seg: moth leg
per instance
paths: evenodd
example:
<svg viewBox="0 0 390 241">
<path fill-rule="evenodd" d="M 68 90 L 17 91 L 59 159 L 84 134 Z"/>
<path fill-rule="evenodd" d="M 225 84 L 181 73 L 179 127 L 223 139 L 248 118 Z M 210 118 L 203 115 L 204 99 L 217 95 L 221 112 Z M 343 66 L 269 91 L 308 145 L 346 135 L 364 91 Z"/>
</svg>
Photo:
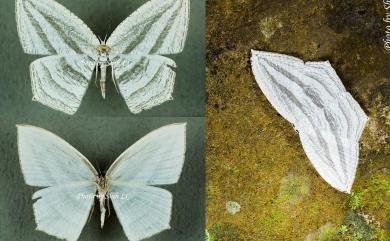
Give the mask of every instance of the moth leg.
<svg viewBox="0 0 390 241">
<path fill-rule="evenodd" d="M 107 199 L 107 206 L 108 212 L 108 216 L 109 218 L 111 213 L 110 210 L 110 201 L 108 196 Z"/>
<path fill-rule="evenodd" d="M 114 66 L 114 65 L 111 61 L 111 68 L 112 80 L 114 84 L 116 90 L 119 94 L 119 88 L 118 90 L 117 82 L 115 77 Z"/>
<path fill-rule="evenodd" d="M 96 60 L 95 69 L 95 85 L 98 89 L 98 80 L 97 82 L 98 78 L 98 74 L 99 64 L 98 60 Z"/>
<path fill-rule="evenodd" d="M 95 205 L 95 201 L 94 200 L 92 207 L 91 211 L 90 209 L 89 219 L 88 217 L 88 221 L 89 223 L 92 217 L 92 213 L 93 215 Z"/>
</svg>

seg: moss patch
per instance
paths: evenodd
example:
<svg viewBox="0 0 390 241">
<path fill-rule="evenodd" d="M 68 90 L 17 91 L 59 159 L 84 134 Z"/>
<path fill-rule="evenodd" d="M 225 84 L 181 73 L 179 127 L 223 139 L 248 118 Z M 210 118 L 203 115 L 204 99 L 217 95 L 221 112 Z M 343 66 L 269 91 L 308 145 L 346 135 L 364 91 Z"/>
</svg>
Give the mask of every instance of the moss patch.
<svg viewBox="0 0 390 241">
<path fill-rule="evenodd" d="M 262 18 L 260 26 L 261 32 L 267 40 L 271 38 L 275 33 L 278 29 L 282 28 L 283 26 L 282 22 L 279 21 L 277 17 L 267 17 L 263 19 Z"/>
<path fill-rule="evenodd" d="M 212 226 L 209 232 L 209 241 L 245 241 L 243 233 L 238 228 L 231 224 L 225 223 L 219 223 L 221 224 L 216 224 Z"/>
<path fill-rule="evenodd" d="M 360 196 L 360 204 L 355 207 L 354 212 L 365 213 L 379 221 L 381 231 L 374 232 L 387 234 L 390 229 L 390 222 L 386 216 L 385 192 L 375 196 L 374 180 L 383 179 L 389 172 L 390 149 L 388 133 L 390 133 L 390 89 L 389 54 L 385 54 L 379 34 L 381 30 L 380 22 L 384 14 L 382 1 L 349 0 L 313 1 L 267 0 L 227 0 L 225 1 L 207 1 L 207 76 L 206 80 L 207 98 L 207 149 L 206 153 L 207 197 L 206 207 L 208 230 L 215 225 L 228 222 L 239 233 L 238 237 L 244 240 L 278 240 L 301 241 L 325 224 L 331 223 L 340 230 L 350 210 L 350 196 L 333 189 L 318 175 L 305 155 L 298 137 L 289 123 L 280 116 L 269 103 L 254 80 L 250 67 L 250 48 L 294 55 L 307 61 L 330 60 L 345 86 L 370 117 L 370 123 L 362 138 L 359 165 L 353 189 L 354 193 L 360 193 L 365 189 L 371 189 Z M 291 192 L 280 190 L 283 179 L 292 173 L 303 178 L 310 186 L 308 191 L 300 185 L 292 185 Z M 244 208 L 233 216 L 226 212 L 225 203 L 230 200 L 237 200 Z"/>
<path fill-rule="evenodd" d="M 310 234 L 306 237 L 305 241 L 338 241 L 339 239 L 339 234 L 338 230 L 333 224 L 329 223 L 327 223 L 314 232 Z"/>
<path fill-rule="evenodd" d="M 310 191 L 310 184 L 307 177 L 295 175 L 293 174 L 289 174 L 289 175 L 283 178 L 281 182 L 280 190 L 279 191 L 278 202 L 282 203 L 295 204 L 296 204 L 302 201 L 305 197 L 309 195 Z"/>
</svg>

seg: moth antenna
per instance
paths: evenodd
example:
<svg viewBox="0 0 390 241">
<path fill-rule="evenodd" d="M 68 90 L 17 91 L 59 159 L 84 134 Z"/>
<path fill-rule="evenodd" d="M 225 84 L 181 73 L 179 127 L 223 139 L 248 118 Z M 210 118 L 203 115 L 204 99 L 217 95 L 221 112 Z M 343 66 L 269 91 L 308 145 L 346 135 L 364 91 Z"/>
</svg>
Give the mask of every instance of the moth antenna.
<svg viewBox="0 0 390 241">
<path fill-rule="evenodd" d="M 104 39 L 104 43 L 106 43 L 108 36 L 108 34 L 111 28 L 111 22 L 110 22 L 107 28 L 106 34 Z"/>
<path fill-rule="evenodd" d="M 100 167 L 100 166 L 97 162 L 97 168 L 100 175 L 102 173 Z"/>
<path fill-rule="evenodd" d="M 100 36 L 97 36 L 100 42 L 101 45 L 103 41 L 101 40 Z"/>
<path fill-rule="evenodd" d="M 106 174 L 108 170 L 111 165 L 108 165 L 105 170 L 105 172 Z"/>
<path fill-rule="evenodd" d="M 99 163 L 95 160 L 93 161 L 95 165 L 97 168 L 98 173 L 100 176 L 101 172 L 101 171 Z"/>
<path fill-rule="evenodd" d="M 104 41 L 103 41 L 105 44 L 108 36 L 108 32 L 107 32 L 104 38 Z"/>
</svg>

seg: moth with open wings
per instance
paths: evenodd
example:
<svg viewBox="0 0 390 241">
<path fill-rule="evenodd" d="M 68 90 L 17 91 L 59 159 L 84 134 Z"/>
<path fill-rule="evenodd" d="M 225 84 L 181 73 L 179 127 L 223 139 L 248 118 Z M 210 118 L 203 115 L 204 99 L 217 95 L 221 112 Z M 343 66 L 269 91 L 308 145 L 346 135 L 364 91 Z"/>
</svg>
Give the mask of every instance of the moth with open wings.
<svg viewBox="0 0 390 241">
<path fill-rule="evenodd" d="M 40 55 L 51 55 L 34 61 L 30 67 L 32 85 L 33 99 L 52 108 L 72 115 L 76 112 L 80 105 L 94 71 L 96 68 L 96 80 L 100 69 L 100 89 L 104 99 L 106 94 L 106 76 L 107 68 L 111 67 L 112 79 L 117 89 L 123 97 L 131 113 L 139 113 L 172 99 L 172 95 L 176 73 L 171 69 L 177 66 L 172 59 L 162 56 L 176 54 L 182 52 L 188 32 L 189 12 L 189 0 L 151 0 L 143 5 L 120 24 L 114 31 L 108 39 L 99 40 L 85 23 L 63 6 L 53 0 L 16 0 L 16 17 L 19 36 L 24 52 L 29 54 Z"/>
<path fill-rule="evenodd" d="M 99 201 L 101 214 L 101 227 L 103 227 L 110 198 L 127 238 L 131 241 L 138 241 L 170 228 L 169 224 L 171 218 L 172 196 L 170 192 L 154 186 L 176 184 L 181 173 L 185 157 L 186 141 L 186 123 L 181 123 L 164 126 L 150 133 L 131 146 L 116 159 L 106 173 L 98 173 L 91 163 L 85 157 L 69 144 L 57 136 L 46 130 L 32 126 L 18 125 L 18 145 L 21 167 L 26 183 L 31 186 L 44 187 L 33 194 L 33 199 L 37 199 L 33 206 L 37 229 L 53 236 L 70 241 L 76 241 L 89 217 L 96 195 Z"/>
</svg>

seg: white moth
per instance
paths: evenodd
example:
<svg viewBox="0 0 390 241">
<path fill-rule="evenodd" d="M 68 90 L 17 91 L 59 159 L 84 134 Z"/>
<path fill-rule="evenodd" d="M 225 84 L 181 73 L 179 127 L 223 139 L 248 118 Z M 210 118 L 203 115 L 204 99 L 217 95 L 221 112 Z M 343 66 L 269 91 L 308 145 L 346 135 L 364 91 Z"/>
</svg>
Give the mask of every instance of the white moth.
<svg viewBox="0 0 390 241">
<path fill-rule="evenodd" d="M 106 91 L 106 71 L 109 66 L 112 71 L 112 79 L 117 89 L 123 97 L 130 111 L 136 113 L 149 109 L 171 99 L 176 75 L 172 68 L 177 66 L 174 61 L 161 55 L 170 55 L 182 52 L 187 35 L 189 18 L 189 0 L 150 0 L 127 18 L 116 28 L 107 41 L 98 39 L 85 23 L 63 6 L 53 0 L 16 0 L 16 17 L 19 36 L 24 52 L 29 54 L 40 55 L 52 55 L 35 60 L 30 67 L 33 96 L 33 100 L 37 101 L 54 109 L 73 115 L 79 107 L 95 68 L 96 70 L 95 82 L 100 68 L 100 81 L 101 94 L 105 99 Z"/>
<path fill-rule="evenodd" d="M 368 118 L 354 98 L 347 92 L 338 76 L 328 61 L 324 62 L 309 62 L 305 63 L 301 60 L 290 56 L 252 50 L 252 69 L 257 82 L 264 94 L 278 112 L 286 119 L 293 124 L 294 128 L 298 132 L 304 149 L 311 162 L 320 175 L 333 187 L 340 191 L 350 193 L 358 164 L 359 148 L 359 140 Z"/>
<path fill-rule="evenodd" d="M 106 173 L 99 173 L 85 157 L 69 144 L 49 131 L 32 126 L 18 125 L 18 144 L 21 167 L 26 184 L 38 187 L 46 187 L 33 194 L 33 199 L 37 199 L 33 206 L 37 229 L 53 236 L 70 241 L 76 241 L 89 217 L 94 203 L 94 197 L 98 197 L 101 214 L 101 227 L 103 228 L 107 207 L 109 211 L 109 198 L 112 201 L 114 208 L 125 233 L 129 241 L 135 241 L 143 239 L 170 228 L 169 224 L 171 218 L 172 196 L 170 192 L 154 186 L 173 184 L 177 182 L 180 176 L 185 157 L 186 137 L 186 123 L 165 126 L 150 133 L 131 146 L 115 160 Z"/>
</svg>

